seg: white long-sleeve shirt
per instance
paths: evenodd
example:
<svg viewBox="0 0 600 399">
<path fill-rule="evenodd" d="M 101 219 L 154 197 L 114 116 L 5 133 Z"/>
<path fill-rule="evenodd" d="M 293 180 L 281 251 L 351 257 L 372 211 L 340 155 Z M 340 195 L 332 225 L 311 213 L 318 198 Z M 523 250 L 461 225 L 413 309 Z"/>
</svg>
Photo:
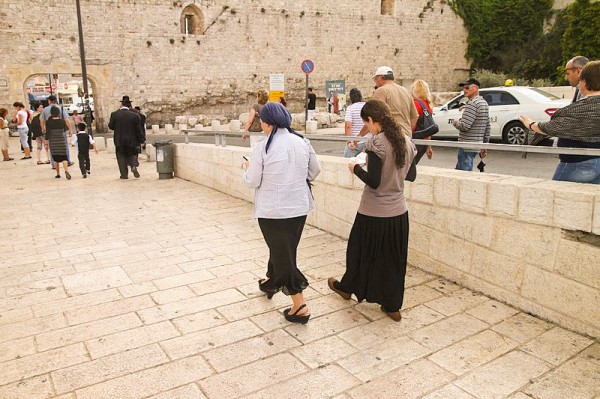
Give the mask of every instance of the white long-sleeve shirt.
<svg viewBox="0 0 600 399">
<path fill-rule="evenodd" d="M 248 169 L 243 176 L 243 180 L 248 187 L 255 188 L 255 195 L 254 218 L 284 219 L 307 215 L 314 207 L 314 201 L 307 182 L 315 179 L 321 170 L 316 154 L 309 141 L 301 138 L 291 133 L 286 129 L 279 128 L 276 133 L 270 145 L 268 154 L 265 150 L 267 139 L 260 142 L 254 148 Z"/>
</svg>

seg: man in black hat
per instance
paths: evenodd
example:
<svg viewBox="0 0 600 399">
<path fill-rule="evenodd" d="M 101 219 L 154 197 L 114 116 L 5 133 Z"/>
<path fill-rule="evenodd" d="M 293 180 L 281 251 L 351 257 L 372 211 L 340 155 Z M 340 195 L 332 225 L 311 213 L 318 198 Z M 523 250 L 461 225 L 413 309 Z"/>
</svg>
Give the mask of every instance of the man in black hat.
<svg viewBox="0 0 600 399">
<path fill-rule="evenodd" d="M 459 130 L 458 142 L 478 142 L 489 143 L 490 135 L 489 108 L 488 104 L 479 94 L 480 82 L 474 78 L 471 78 L 459 84 L 463 91 L 465 96 L 469 99 L 464 108 L 462 116 L 459 120 L 455 120 L 451 123 Z M 474 162 L 477 152 L 473 150 L 465 150 L 458 148 L 458 160 L 456 166 L 458 170 L 472 171 Z M 487 153 L 485 149 L 481 149 L 479 152 L 481 158 L 485 157 Z"/>
<path fill-rule="evenodd" d="M 137 170 L 139 163 L 137 159 L 137 149 L 144 140 L 141 129 L 141 122 L 139 116 L 130 110 L 131 102 L 129 96 L 123 96 L 121 100 L 121 108 L 111 114 L 108 126 L 114 133 L 114 141 L 118 166 L 121 179 L 128 179 L 128 167 L 130 167 L 133 174 L 137 179 L 141 176 Z"/>
</svg>

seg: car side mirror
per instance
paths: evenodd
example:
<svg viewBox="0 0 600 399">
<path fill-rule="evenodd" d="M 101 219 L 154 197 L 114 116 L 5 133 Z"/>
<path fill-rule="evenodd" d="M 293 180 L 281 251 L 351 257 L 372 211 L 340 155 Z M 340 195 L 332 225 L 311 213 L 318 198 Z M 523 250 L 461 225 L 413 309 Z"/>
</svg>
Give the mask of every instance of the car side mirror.
<svg viewBox="0 0 600 399">
<path fill-rule="evenodd" d="M 447 106 L 443 106 L 439 111 L 448 111 L 448 107 Z"/>
</svg>

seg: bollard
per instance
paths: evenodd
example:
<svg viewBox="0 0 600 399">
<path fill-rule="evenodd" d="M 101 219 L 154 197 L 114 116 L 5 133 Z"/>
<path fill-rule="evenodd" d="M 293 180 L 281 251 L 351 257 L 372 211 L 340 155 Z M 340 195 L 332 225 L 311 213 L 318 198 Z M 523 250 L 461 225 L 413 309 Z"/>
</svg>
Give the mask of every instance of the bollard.
<svg viewBox="0 0 600 399">
<path fill-rule="evenodd" d="M 239 132 L 241 128 L 241 124 L 239 120 L 231 120 L 230 125 L 230 130 L 233 132 Z"/>
<path fill-rule="evenodd" d="M 306 122 L 306 133 L 309 134 L 316 134 L 317 132 L 318 121 L 310 120 Z"/>
<path fill-rule="evenodd" d="M 219 131 L 221 129 L 221 125 L 220 120 L 216 119 L 211 121 L 212 130 L 215 131 Z"/>
</svg>

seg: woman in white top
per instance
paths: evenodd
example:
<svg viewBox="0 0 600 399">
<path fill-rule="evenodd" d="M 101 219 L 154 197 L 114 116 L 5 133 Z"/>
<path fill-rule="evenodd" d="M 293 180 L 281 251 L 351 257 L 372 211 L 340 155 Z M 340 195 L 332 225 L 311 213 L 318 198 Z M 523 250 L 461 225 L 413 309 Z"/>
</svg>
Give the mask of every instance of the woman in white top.
<svg viewBox="0 0 600 399">
<path fill-rule="evenodd" d="M 5 108 L 0 108 L 0 147 L 3 157 L 3 161 L 10 161 L 14 159 L 9 156 L 9 121 L 7 120 L 8 110 Z"/>
<path fill-rule="evenodd" d="M 21 160 L 31 159 L 30 151 L 30 147 L 28 141 L 28 135 L 29 129 L 27 123 L 29 116 L 22 102 L 16 102 L 12 105 L 16 108 L 16 113 L 15 118 L 19 135 L 22 148 L 23 146 L 25 156 Z"/>
<path fill-rule="evenodd" d="M 297 247 L 301 236 L 308 212 L 315 207 L 309 184 L 320 172 L 320 166 L 315 152 L 310 143 L 290 127 L 292 118 L 287 109 L 279 103 L 271 102 L 264 105 L 260 113 L 261 126 L 267 138 L 256 145 L 251 156 L 251 162 L 245 161 L 242 166 L 246 171 L 242 178 L 246 185 L 255 189 L 255 198 L 254 217 L 258 218 L 259 225 L 270 252 L 268 264 L 267 279 L 259 280 L 259 288 L 266 293 L 269 299 L 276 293 L 281 291 L 292 298 L 293 306 L 283 311 L 286 320 L 305 324 L 310 316 L 302 292 L 308 285 L 308 281 L 298 268 L 296 262 Z"/>
</svg>

